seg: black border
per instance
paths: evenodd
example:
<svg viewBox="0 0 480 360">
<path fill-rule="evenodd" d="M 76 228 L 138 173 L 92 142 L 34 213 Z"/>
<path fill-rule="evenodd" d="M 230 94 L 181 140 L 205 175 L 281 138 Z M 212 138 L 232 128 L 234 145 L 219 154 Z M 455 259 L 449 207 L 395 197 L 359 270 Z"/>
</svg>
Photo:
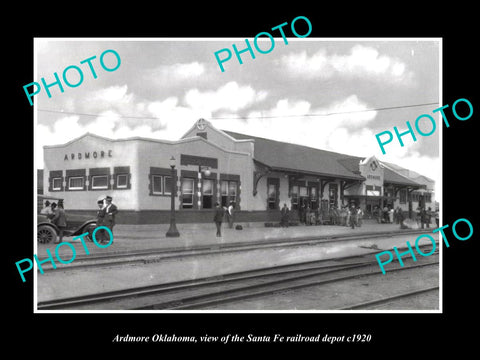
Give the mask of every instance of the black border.
<svg viewBox="0 0 480 360">
<path fill-rule="evenodd" d="M 65 353 L 94 354 L 99 350 L 118 351 L 147 349 L 157 351 L 159 356 L 168 356 L 162 350 L 175 350 L 175 357 L 183 350 L 246 350 L 252 354 L 260 348 L 280 350 L 300 347 L 316 356 L 332 351 L 337 354 L 344 349 L 388 356 L 393 353 L 417 355 L 422 350 L 431 355 L 442 349 L 459 350 L 463 353 L 474 344 L 476 324 L 469 321 L 476 309 L 476 258 L 478 250 L 478 215 L 476 203 L 477 176 L 476 170 L 478 149 L 475 140 L 478 114 L 480 110 L 475 80 L 479 79 L 475 35 L 478 23 L 473 6 L 457 4 L 432 5 L 423 9 L 404 2 L 378 5 L 362 3 L 353 6 L 345 3 L 329 6 L 314 2 L 297 9 L 290 3 L 274 3 L 264 11 L 245 3 L 219 3 L 210 8 L 205 4 L 198 4 L 198 10 L 185 3 L 178 8 L 157 3 L 133 4 L 113 3 L 106 5 L 79 4 L 70 8 L 41 4 L 29 5 L 17 12 L 18 21 L 4 22 L 7 51 L 2 60 L 7 82 L 4 106 L 9 110 L 4 122 L 7 132 L 15 135 L 12 140 L 4 139 L 5 179 L 11 179 L 10 173 L 17 174 L 14 197 L 6 203 L 6 220 L 12 230 L 3 240 L 7 245 L 7 257 L 2 264 L 5 270 L 7 307 L 6 312 L 7 323 L 5 343 L 20 352 L 27 345 L 36 354 L 60 351 L 59 344 L 70 345 Z M 33 110 L 25 99 L 23 85 L 33 81 L 33 37 L 250 37 L 300 15 L 308 17 L 313 25 L 312 37 L 443 37 L 443 104 L 451 104 L 459 98 L 467 98 L 474 106 L 474 116 L 466 122 L 451 120 L 449 129 L 443 127 L 444 179 L 443 224 L 451 224 L 459 218 L 468 218 L 474 226 L 474 236 L 466 242 L 452 240 L 448 249 L 444 247 L 444 314 L 33 314 L 33 276 L 26 274 L 26 284 L 20 281 L 14 263 L 20 259 L 33 257 L 31 236 L 34 227 L 31 222 L 33 177 Z M 110 341 L 118 334 L 142 336 L 165 333 L 188 336 L 238 334 L 272 335 L 276 333 L 291 335 L 370 333 L 374 339 L 369 343 L 352 345 L 298 344 L 293 345 L 263 344 L 194 344 L 140 343 L 114 344 Z"/>
</svg>

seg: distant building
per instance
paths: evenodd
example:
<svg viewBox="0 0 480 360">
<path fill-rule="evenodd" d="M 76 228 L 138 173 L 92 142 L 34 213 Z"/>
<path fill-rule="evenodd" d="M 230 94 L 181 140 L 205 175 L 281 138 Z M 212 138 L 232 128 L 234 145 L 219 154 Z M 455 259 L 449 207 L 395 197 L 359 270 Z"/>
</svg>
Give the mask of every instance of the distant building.
<svg viewBox="0 0 480 360">
<path fill-rule="evenodd" d="M 98 196 L 106 194 L 111 195 L 120 210 L 117 218 L 119 223 L 168 223 L 170 214 L 170 195 L 173 187 L 178 222 L 212 222 L 214 205 L 217 201 L 226 207 L 232 200 L 235 204 L 237 221 L 277 221 L 280 216 L 280 209 L 285 203 L 294 210 L 298 210 L 302 205 L 321 212 L 327 212 L 332 208 L 353 202 L 365 209 L 367 217 L 375 206 L 399 206 L 406 210 L 414 210 L 423 200 L 427 206 L 431 205 L 434 183 L 425 177 L 411 178 L 400 171 L 398 167 L 378 161 L 374 156 L 368 158 L 356 157 L 294 144 L 216 129 L 207 121 L 201 119 L 178 141 L 169 141 L 136 137 L 114 140 L 87 133 L 65 144 L 44 147 L 43 192 L 48 195 L 64 198 L 65 208 L 94 213 Z M 176 159 L 175 174 L 177 181 L 172 183 L 169 161 L 172 156 Z M 417 193 L 423 197 L 417 199 Z"/>
</svg>

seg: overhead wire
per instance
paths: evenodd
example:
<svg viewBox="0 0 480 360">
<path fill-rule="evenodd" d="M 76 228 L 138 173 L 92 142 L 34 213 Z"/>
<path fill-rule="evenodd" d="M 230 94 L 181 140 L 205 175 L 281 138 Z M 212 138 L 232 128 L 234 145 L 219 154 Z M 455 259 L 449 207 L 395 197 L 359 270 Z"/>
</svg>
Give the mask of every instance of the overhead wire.
<svg viewBox="0 0 480 360">
<path fill-rule="evenodd" d="M 321 113 L 292 114 L 286 115 L 266 115 L 254 116 L 232 117 L 210 117 L 209 120 L 234 120 L 251 119 L 274 118 L 303 117 L 319 117 L 363 112 L 380 111 L 400 109 L 433 105 L 438 105 L 440 102 L 430 102 L 426 103 L 392 106 L 366 109 Z M 61 110 L 45 109 L 38 109 L 36 110 L 42 112 L 55 113 L 69 115 L 104 117 L 110 115 L 104 114 L 95 114 L 65 111 Z M 120 115 L 114 115 L 120 118 L 138 119 L 161 120 L 157 117 L 139 116 Z"/>
</svg>

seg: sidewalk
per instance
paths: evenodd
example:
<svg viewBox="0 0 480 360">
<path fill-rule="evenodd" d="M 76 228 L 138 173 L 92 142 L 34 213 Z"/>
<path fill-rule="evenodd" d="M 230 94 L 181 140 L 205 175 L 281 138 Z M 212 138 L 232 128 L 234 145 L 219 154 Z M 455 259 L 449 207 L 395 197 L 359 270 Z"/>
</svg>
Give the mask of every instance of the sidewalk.
<svg viewBox="0 0 480 360">
<path fill-rule="evenodd" d="M 169 224 L 153 225 L 115 225 L 114 230 L 114 243 L 103 249 L 90 242 L 85 243 L 91 255 L 132 254 L 136 252 L 154 253 L 154 250 L 180 250 L 204 247 L 216 249 L 219 245 L 231 245 L 235 243 L 272 242 L 283 239 L 292 240 L 303 238 L 331 238 L 347 236 L 385 233 L 387 235 L 374 239 L 367 238 L 359 241 L 331 242 L 309 246 L 289 247 L 287 252 L 281 245 L 275 248 L 258 248 L 253 251 L 239 252 L 220 251 L 214 255 L 168 258 L 161 261 L 144 264 L 140 261 L 140 266 L 106 266 L 102 268 L 83 271 L 61 271 L 65 265 L 58 264 L 58 270 L 46 273 L 38 278 L 38 299 L 42 301 L 62 297 L 77 296 L 98 292 L 113 291 L 133 286 L 147 286 L 171 282 L 188 280 L 269 267 L 275 265 L 288 264 L 369 253 L 378 249 L 390 249 L 394 246 L 404 246 L 406 240 L 418 236 L 411 234 L 412 230 L 400 230 L 400 226 L 395 224 L 381 224 L 366 222 L 359 228 L 352 229 L 347 227 L 329 225 L 313 226 L 294 226 L 287 228 L 267 227 L 250 224 L 241 230 L 229 229 L 226 223 L 222 228 L 222 237 L 215 237 L 216 230 L 214 224 L 178 224 L 177 228 L 180 234 L 179 238 L 166 238 Z M 73 245 L 79 257 L 88 258 L 80 241 L 67 236 L 64 240 Z M 43 260 L 46 256 L 45 248 L 49 248 L 52 254 L 56 253 L 56 244 L 38 245 L 38 256 Z M 61 258 L 67 261 L 72 257 L 72 249 L 68 246 L 61 246 L 58 252 Z M 404 234 L 404 236 L 390 238 L 388 234 Z"/>
<path fill-rule="evenodd" d="M 90 253 L 103 253 L 126 252 L 153 249 L 188 249 L 196 247 L 212 246 L 226 244 L 254 242 L 268 242 L 283 239 L 298 239 L 311 237 L 326 238 L 366 234 L 391 233 L 403 233 L 407 234 L 413 230 L 401 230 L 399 224 L 381 224 L 371 221 L 364 221 L 361 227 L 350 228 L 345 226 L 330 225 L 308 226 L 300 225 L 286 228 L 276 227 L 265 227 L 263 223 L 242 223 L 243 230 L 229 229 L 227 223 L 222 224 L 222 237 L 215 237 L 216 229 L 214 223 L 176 224 L 181 236 L 175 238 L 165 237 L 170 224 L 146 225 L 134 225 L 118 224 L 113 228 L 114 243 L 104 249 L 96 246 L 91 242 L 85 241 Z M 43 258 L 46 247 L 53 253 L 57 244 L 38 244 L 38 255 Z M 63 242 L 72 243 L 78 250 L 82 247 L 80 239 L 75 240 L 71 237 L 64 237 Z M 69 251 L 68 247 L 64 246 L 59 250 L 62 254 Z M 428 228 L 425 232 L 432 232 Z M 81 249 L 79 255 L 83 253 Z"/>
<path fill-rule="evenodd" d="M 298 225 L 286 228 L 276 227 L 266 227 L 261 223 L 242 224 L 243 230 L 228 229 L 228 224 L 222 224 L 222 237 L 215 237 L 216 230 L 214 224 L 176 224 L 181 237 L 173 238 L 165 237 L 170 224 L 148 225 L 116 225 L 114 229 L 114 243 L 113 247 L 117 248 L 137 250 L 141 249 L 176 248 L 189 248 L 197 246 L 215 245 L 232 243 L 270 241 L 280 239 L 293 239 L 309 237 L 332 237 L 374 233 L 407 233 L 412 230 L 401 230 L 398 224 L 381 224 L 366 221 L 361 227 L 353 229 L 349 227 L 329 225 L 311 226 Z"/>
</svg>

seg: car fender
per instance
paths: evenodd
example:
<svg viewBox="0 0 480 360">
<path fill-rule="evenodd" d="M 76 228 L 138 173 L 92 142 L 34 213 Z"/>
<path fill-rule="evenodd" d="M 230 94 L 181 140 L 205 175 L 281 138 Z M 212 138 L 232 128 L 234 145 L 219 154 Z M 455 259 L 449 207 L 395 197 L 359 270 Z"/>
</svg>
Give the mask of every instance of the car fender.
<svg viewBox="0 0 480 360">
<path fill-rule="evenodd" d="M 37 228 L 43 225 L 49 226 L 52 227 L 58 234 L 59 230 L 58 227 L 54 224 L 50 222 L 39 222 L 41 223 L 37 223 Z"/>
<path fill-rule="evenodd" d="M 96 226 L 96 220 L 94 220 L 92 219 L 85 222 L 80 225 L 77 230 L 75 230 L 72 234 L 72 236 L 75 236 L 83 234 L 85 232 L 84 230 L 87 226 L 92 225 Z"/>
</svg>

